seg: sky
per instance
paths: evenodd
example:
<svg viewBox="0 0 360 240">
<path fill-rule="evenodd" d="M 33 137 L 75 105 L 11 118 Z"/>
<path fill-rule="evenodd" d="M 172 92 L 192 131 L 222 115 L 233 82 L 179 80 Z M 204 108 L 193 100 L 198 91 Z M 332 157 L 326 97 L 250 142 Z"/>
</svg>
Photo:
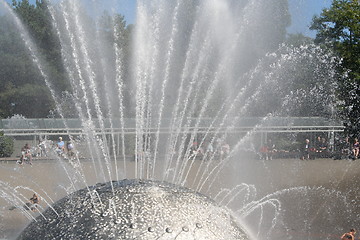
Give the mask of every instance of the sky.
<svg viewBox="0 0 360 240">
<path fill-rule="evenodd" d="M 322 9 L 329 7 L 331 4 L 332 0 L 289 0 L 289 8 L 292 18 L 292 25 L 288 29 L 288 33 L 302 33 L 308 36 L 313 37 L 315 36 L 315 32 L 309 30 L 308 28 L 314 15 L 319 15 L 322 11 Z M 136 0 L 101 0 L 102 3 L 111 5 L 115 3 L 117 5 L 117 9 L 120 9 L 120 13 L 124 15 L 125 19 L 128 24 L 134 23 L 135 19 L 136 11 Z M 28 0 L 32 3 L 35 3 L 35 0 Z M 4 0 L 6 1 L 11 3 L 11 0 Z M 90 1 L 95 1 L 93 0 L 87 0 Z"/>
<path fill-rule="evenodd" d="M 289 0 L 289 9 L 291 14 L 292 20 L 292 25 L 288 29 L 288 33 L 303 33 L 303 34 L 311 37 L 315 37 L 315 32 L 308 29 L 314 15 L 320 15 L 320 14 L 324 8 L 330 8 L 332 0 Z"/>
</svg>

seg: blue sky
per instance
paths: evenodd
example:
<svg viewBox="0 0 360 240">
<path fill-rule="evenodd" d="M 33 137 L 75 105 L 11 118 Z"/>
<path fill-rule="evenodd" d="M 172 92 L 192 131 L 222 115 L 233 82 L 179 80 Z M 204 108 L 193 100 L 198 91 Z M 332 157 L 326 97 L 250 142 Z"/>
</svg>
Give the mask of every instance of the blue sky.
<svg viewBox="0 0 360 240">
<path fill-rule="evenodd" d="M 289 0 L 289 7 L 292 18 L 292 25 L 288 28 L 288 32 L 293 33 L 302 33 L 308 36 L 315 37 L 315 32 L 309 30 L 308 28 L 314 15 L 319 15 L 322 11 L 322 9 L 330 7 L 332 0 Z"/>
<path fill-rule="evenodd" d="M 290 11 L 292 18 L 292 25 L 288 28 L 288 32 L 293 33 L 302 33 L 309 36 L 314 37 L 316 34 L 308 29 L 312 18 L 315 14 L 318 15 L 321 13 L 322 9 L 330 6 L 332 0 L 289 0 L 289 5 Z M 105 4 L 110 2 L 115 3 L 117 9 L 120 9 L 120 13 L 124 15 L 127 23 L 134 23 L 135 15 L 136 4 L 136 0 L 106 0 L 108 1 L 103 0 Z M 31 3 L 35 3 L 35 0 L 29 0 Z M 11 0 L 6 0 L 7 2 L 11 2 Z"/>
</svg>

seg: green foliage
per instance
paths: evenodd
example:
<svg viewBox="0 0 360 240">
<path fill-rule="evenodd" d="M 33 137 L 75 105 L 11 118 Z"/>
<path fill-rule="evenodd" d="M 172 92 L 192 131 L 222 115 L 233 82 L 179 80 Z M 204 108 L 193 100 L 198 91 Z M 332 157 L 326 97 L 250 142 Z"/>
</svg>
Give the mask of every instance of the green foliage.
<svg viewBox="0 0 360 240">
<path fill-rule="evenodd" d="M 0 103 L 0 118 L 6 118 L 18 114 L 31 118 L 47 117 L 50 112 L 56 112 L 53 98 L 46 86 L 43 76 L 40 72 L 38 67 L 34 62 L 19 32 L 19 29 L 11 15 L 6 13 L 0 16 Z M 71 95 L 71 89 L 63 63 L 61 52 L 61 47 L 59 38 L 53 29 L 51 16 L 47 6 L 48 1 L 44 0 L 36 0 L 35 4 L 31 4 L 28 0 L 12 0 L 12 7 L 28 32 L 32 41 L 36 43 L 36 53 L 40 60 L 42 69 L 50 79 L 48 79 L 52 85 L 61 107 L 66 106 L 63 110 L 68 115 L 73 115 L 73 107 L 68 104 L 71 100 L 65 104 L 62 100 L 65 92 Z M 122 60 L 124 66 L 123 79 L 127 79 L 130 55 L 129 51 L 131 26 L 127 26 L 123 16 L 119 15 L 111 16 L 105 12 L 101 22 L 98 24 L 99 28 L 89 28 L 88 31 L 95 35 L 95 30 L 99 30 L 99 35 L 106 39 L 103 45 L 113 47 L 115 42 L 118 44 L 125 56 Z M 105 57 L 115 58 L 113 49 L 108 49 L 104 46 L 103 50 L 110 54 L 103 53 Z M 94 21 L 88 15 L 88 21 Z M 113 31 L 116 28 L 116 40 Z M 102 64 L 94 64 L 99 66 Z"/>
<path fill-rule="evenodd" d="M 0 64 L 0 100 L 0 117 L 4 118 L 12 116 L 15 114 L 21 114 L 27 117 L 46 117 L 54 105 L 52 98 L 45 86 L 45 82 L 38 68 L 34 63 L 28 50 L 25 45 L 18 28 L 10 15 L 6 14 L 0 16 L 0 53 L 1 57 Z M 14 0 L 12 5 L 15 11 L 28 31 L 33 41 L 36 42 L 38 49 L 37 53 L 44 63 L 42 67 L 46 70 L 52 81 L 56 82 L 56 90 L 60 92 L 68 88 L 68 84 L 64 80 L 64 73 L 61 60 L 60 51 L 60 46 L 51 29 L 51 25 L 48 11 L 46 5 L 46 1 L 36 1 L 36 5 L 31 5 L 28 0 L 18 1 Z"/>
<path fill-rule="evenodd" d="M 12 138 L 7 136 L 4 136 L 3 132 L 0 132 L 0 157 L 10 157 L 13 152 L 14 142 Z"/>
<path fill-rule="evenodd" d="M 44 80 L 31 58 L 29 52 L 26 48 L 15 24 L 9 15 L 0 16 L 0 53 L 1 57 L 0 64 L 0 102 L 0 117 L 6 118 L 16 114 L 21 114 L 27 117 L 46 117 L 50 111 L 54 109 L 54 103 L 48 91 L 44 86 Z M 63 92 L 69 92 L 68 97 L 72 94 L 61 58 L 61 48 L 59 39 L 52 29 L 51 17 L 47 7 L 47 0 L 37 0 L 35 4 L 30 4 L 29 0 L 13 0 L 12 6 L 22 21 L 39 50 L 39 54 L 44 63 L 43 67 L 51 78 L 50 82 L 54 85 L 60 106 L 67 116 L 74 116 L 74 111 L 71 97 L 63 98 Z M 288 11 L 288 0 L 280 0 L 275 2 L 264 1 L 262 10 L 255 14 L 256 21 L 250 21 L 245 27 L 253 30 L 253 34 L 248 34 L 243 40 L 238 56 L 250 56 L 246 58 L 240 57 L 234 60 L 239 67 L 235 75 L 240 76 L 252 69 L 265 54 L 276 50 L 286 39 L 286 29 L 290 24 L 290 15 Z M 92 36 L 99 35 L 102 41 L 101 50 L 106 62 L 112 62 L 115 58 L 114 45 L 121 51 L 121 77 L 124 83 L 124 101 L 125 109 L 135 109 L 130 107 L 131 84 L 128 80 L 130 76 L 131 42 L 132 25 L 126 25 L 124 17 L 118 14 L 111 15 L 105 11 L 97 24 L 90 16 L 84 17 L 93 23 L 89 29 L 85 29 Z M 199 1 L 187 1 L 189 11 L 186 17 L 190 19 L 196 17 L 196 6 Z M 104 69 L 110 77 L 115 75 L 115 69 Z M 102 67 L 98 59 L 92 58 L 95 67 Z M 191 24 L 189 24 L 188 35 L 183 38 L 190 41 Z M 223 91 L 218 91 L 219 98 L 226 94 L 225 87 Z M 96 52 L 96 48 L 89 47 L 89 54 Z M 100 98 L 108 93 L 99 90 Z M 216 107 L 210 115 L 216 114 Z M 78 99 L 83 96 L 74 94 Z M 109 98 L 116 94 L 108 94 Z M 222 102 L 217 100 L 218 105 Z M 260 32 L 262 37 L 258 36 Z"/>
<path fill-rule="evenodd" d="M 347 78 L 340 78 L 337 91 L 339 100 L 339 107 L 346 126 L 346 131 L 353 136 L 357 136 L 360 129 L 360 2 L 352 0 L 334 0 L 330 8 L 328 9 L 324 9 L 320 16 L 314 17 L 310 29 L 317 31 L 315 42 L 321 44 L 323 47 L 331 49 L 337 53 L 337 55 L 343 59 L 342 68 L 337 69 L 342 73 L 346 74 Z"/>
<path fill-rule="evenodd" d="M 51 99 L 51 97 L 48 89 L 44 86 L 32 84 L 25 84 L 18 87 L 11 86 L 13 85 L 8 85 L 4 90 L 0 92 L 0 102 L 3 103 L 0 109 L 0 117 L 5 118 L 16 114 L 20 114 L 25 116 L 29 118 L 47 117 L 49 110 L 54 107 L 54 103 Z"/>
</svg>

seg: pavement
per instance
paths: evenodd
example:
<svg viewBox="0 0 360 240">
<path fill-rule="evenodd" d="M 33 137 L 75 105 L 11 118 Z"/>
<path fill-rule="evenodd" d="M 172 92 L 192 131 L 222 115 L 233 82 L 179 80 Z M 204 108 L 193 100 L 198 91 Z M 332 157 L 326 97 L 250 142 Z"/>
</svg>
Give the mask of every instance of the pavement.
<svg viewBox="0 0 360 240">
<path fill-rule="evenodd" d="M 280 201 L 284 215 L 280 222 L 286 222 L 285 226 L 279 225 L 271 231 L 279 233 L 279 237 L 271 239 L 289 239 L 290 234 L 293 240 L 316 239 L 335 239 L 350 228 L 360 226 L 360 198 L 358 194 L 360 187 L 358 183 L 360 176 L 360 161 L 336 160 L 328 158 L 302 161 L 296 158 L 264 160 L 245 158 L 239 158 L 228 162 L 221 168 L 221 172 L 213 178 L 208 170 L 209 179 L 202 189 L 204 194 L 213 197 L 221 193 L 225 195 L 220 197 L 233 209 L 239 209 L 243 200 L 238 195 L 243 187 L 242 183 L 246 183 L 249 188 L 253 185 L 256 189 L 256 198 L 264 207 L 263 222 L 259 225 L 259 218 L 254 218 L 256 231 L 262 227 L 265 233 L 272 228 L 273 206 L 273 199 Z M 73 163 L 66 161 L 49 161 L 38 158 L 34 159 L 33 165 L 19 165 L 14 162 L 18 158 L 1 158 L 0 171 L 1 181 L 5 183 L 3 192 L 4 196 L 12 196 L 13 191 L 6 192 L 7 188 L 15 189 L 26 199 L 31 197 L 33 192 L 37 192 L 42 198 L 41 207 L 46 208 L 48 203 L 58 200 L 72 190 L 72 184 L 76 184 L 79 189 L 84 187 L 83 181 L 86 181 L 86 185 L 93 185 L 103 180 L 100 171 L 102 170 L 97 161 L 81 161 L 81 172 L 84 179 L 77 177 L 71 167 Z M 12 239 L 31 221 L 19 210 L 8 210 L 15 204 L 0 198 L 0 238 Z M 113 175 L 112 179 L 135 178 L 138 172 L 134 161 L 122 161 L 118 160 L 117 165 L 119 172 L 119 177 Z M 199 170 L 205 172 L 209 169 L 204 164 L 211 161 L 195 161 L 185 183 L 190 187 L 196 188 L 201 175 L 197 175 Z M 156 166 L 155 176 L 162 176 L 165 163 L 160 159 Z M 223 189 L 231 189 L 235 191 L 231 199 L 227 199 L 227 192 Z M 31 213 L 36 217 L 40 213 Z M 215 166 L 221 161 L 214 161 Z M 218 168 L 209 166 L 210 170 Z M 250 217 L 247 222 L 253 222 Z M 102 168 L 106 174 L 106 168 Z"/>
</svg>

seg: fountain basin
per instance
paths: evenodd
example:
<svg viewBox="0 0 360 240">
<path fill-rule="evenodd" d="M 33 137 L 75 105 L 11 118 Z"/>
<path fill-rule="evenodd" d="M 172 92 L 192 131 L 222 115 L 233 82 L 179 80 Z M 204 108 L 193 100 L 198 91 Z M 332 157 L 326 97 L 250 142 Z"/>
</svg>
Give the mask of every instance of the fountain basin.
<svg viewBox="0 0 360 240">
<path fill-rule="evenodd" d="M 79 190 L 61 199 L 54 204 L 53 208 L 49 208 L 26 227 L 17 239 L 138 239 L 157 239 L 198 240 L 203 239 L 214 240 L 224 239 L 228 240 L 235 239 L 245 240 L 249 239 L 247 233 L 237 222 L 229 210 L 218 205 L 208 197 L 189 189 L 164 182 L 140 179 L 116 181 L 100 184 Z"/>
</svg>

